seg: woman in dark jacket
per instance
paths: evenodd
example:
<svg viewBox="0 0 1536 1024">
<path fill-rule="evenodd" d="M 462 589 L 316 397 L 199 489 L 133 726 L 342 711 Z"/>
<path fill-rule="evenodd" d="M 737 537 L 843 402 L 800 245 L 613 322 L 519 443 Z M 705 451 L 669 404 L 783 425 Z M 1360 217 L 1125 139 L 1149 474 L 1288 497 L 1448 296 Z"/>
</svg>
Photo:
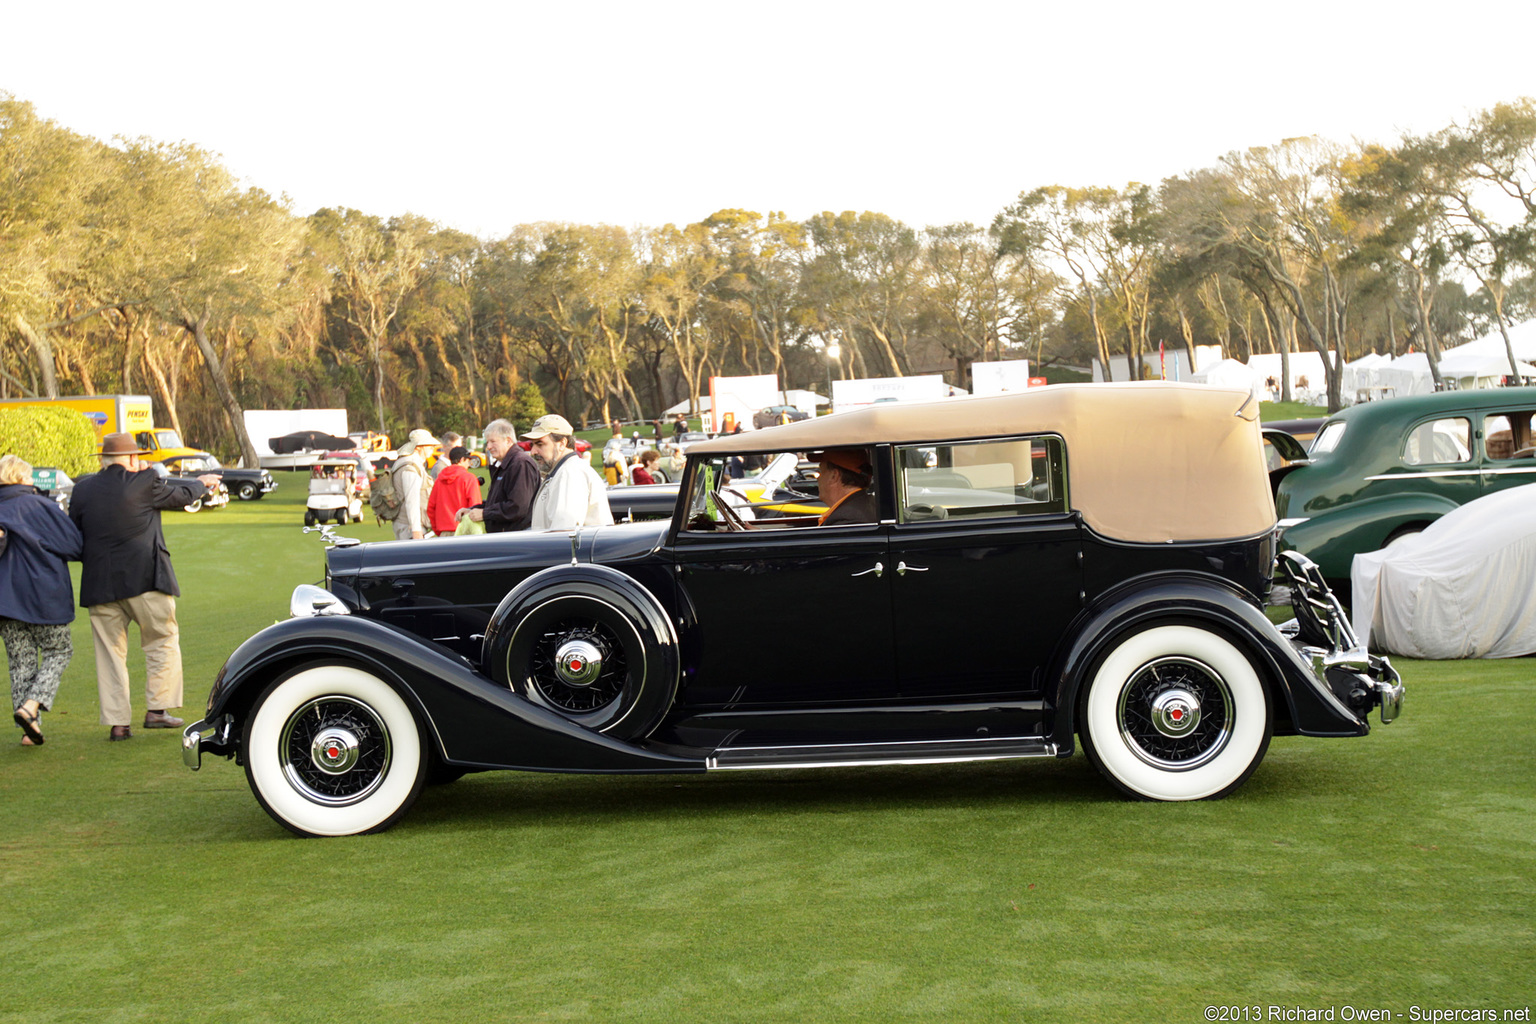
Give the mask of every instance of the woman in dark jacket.
<svg viewBox="0 0 1536 1024">
<path fill-rule="evenodd" d="M 52 500 L 38 493 L 31 483 L 31 466 L 15 455 L 0 456 L 0 530 L 4 531 L 0 560 L 0 630 L 9 660 L 15 721 L 25 731 L 25 745 L 40 745 L 45 741 L 40 725 L 40 713 L 51 708 L 62 674 L 72 655 L 70 627 L 74 617 L 74 599 L 67 561 L 81 558 L 82 537 L 74 524 Z"/>
</svg>

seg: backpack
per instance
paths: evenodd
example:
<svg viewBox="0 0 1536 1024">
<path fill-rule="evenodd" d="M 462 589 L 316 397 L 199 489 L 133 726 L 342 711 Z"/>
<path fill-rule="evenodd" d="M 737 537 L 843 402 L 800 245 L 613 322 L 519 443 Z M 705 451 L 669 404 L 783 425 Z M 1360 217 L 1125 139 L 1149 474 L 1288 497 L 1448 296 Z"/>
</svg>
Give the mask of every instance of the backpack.
<svg viewBox="0 0 1536 1024">
<path fill-rule="evenodd" d="M 370 486 L 369 504 L 377 520 L 393 522 L 398 517 L 402 501 L 399 491 L 395 485 L 393 466 L 388 470 L 378 474 Z"/>
<path fill-rule="evenodd" d="M 402 459 L 384 473 L 378 475 L 371 488 L 369 503 L 378 520 L 393 522 L 399 518 L 404 498 L 404 484 L 396 476 L 408 467 L 419 477 L 422 498 L 421 507 L 424 519 L 432 480 L 419 463 L 411 463 Z"/>
</svg>

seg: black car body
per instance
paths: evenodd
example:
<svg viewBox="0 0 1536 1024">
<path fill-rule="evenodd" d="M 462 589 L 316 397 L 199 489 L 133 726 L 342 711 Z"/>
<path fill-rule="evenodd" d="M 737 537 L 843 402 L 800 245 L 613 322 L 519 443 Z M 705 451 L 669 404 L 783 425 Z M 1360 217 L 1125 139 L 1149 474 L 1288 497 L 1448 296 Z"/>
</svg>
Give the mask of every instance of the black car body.
<svg viewBox="0 0 1536 1024">
<path fill-rule="evenodd" d="M 341 835 L 384 829 L 404 813 L 426 779 L 485 769 L 650 773 L 1071 756 L 1078 740 L 1112 784 L 1135 798 L 1176 800 L 1221 797 L 1255 770 L 1273 734 L 1364 736 L 1373 707 L 1389 722 L 1399 711 L 1403 690 L 1389 664 L 1355 645 L 1347 620 L 1304 558 L 1281 560 L 1299 615 L 1285 634 L 1263 612 L 1275 563 L 1275 517 L 1249 396 L 1190 384 L 1074 385 L 922 405 L 890 405 L 764 430 L 779 454 L 855 446 L 869 460 L 874 521 L 817 526 L 826 502 L 780 490 L 754 495 L 728 478 L 731 461 L 761 452 L 750 433 L 694 444 L 671 519 L 591 529 L 332 547 L 324 587 L 297 588 L 290 618 L 248 639 L 219 671 L 204 718 L 184 731 L 184 756 L 196 768 L 205 752 L 238 758 L 261 805 L 299 834 Z M 792 672 L 764 670 L 740 657 L 777 636 L 812 654 Z"/>
<path fill-rule="evenodd" d="M 162 461 L 172 475 L 180 477 L 194 477 L 206 474 L 213 474 L 219 476 L 230 496 L 243 500 L 258 500 L 279 486 L 268 470 L 224 467 L 215 457 L 208 453 L 198 453 L 193 455 L 171 457 Z"/>
</svg>

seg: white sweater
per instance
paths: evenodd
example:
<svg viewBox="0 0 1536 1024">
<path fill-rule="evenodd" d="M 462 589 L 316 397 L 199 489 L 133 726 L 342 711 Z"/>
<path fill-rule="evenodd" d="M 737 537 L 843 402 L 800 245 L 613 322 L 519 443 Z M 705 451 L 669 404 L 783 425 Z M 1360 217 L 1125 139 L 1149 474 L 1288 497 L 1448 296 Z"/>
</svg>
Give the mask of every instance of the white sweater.
<svg viewBox="0 0 1536 1024">
<path fill-rule="evenodd" d="M 609 505 L 606 484 L 583 456 L 575 455 L 563 459 L 541 486 L 534 499 L 530 530 L 570 530 L 580 526 L 612 525 L 614 521 Z"/>
</svg>

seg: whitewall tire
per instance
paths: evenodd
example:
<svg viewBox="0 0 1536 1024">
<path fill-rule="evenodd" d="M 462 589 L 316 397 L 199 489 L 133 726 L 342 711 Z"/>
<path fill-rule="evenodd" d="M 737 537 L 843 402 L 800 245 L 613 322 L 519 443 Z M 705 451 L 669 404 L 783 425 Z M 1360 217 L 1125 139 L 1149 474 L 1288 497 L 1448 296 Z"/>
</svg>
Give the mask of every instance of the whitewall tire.
<svg viewBox="0 0 1536 1024">
<path fill-rule="evenodd" d="M 1167 624 L 1147 629 L 1121 641 L 1098 666 L 1080 706 L 1080 732 L 1088 757 L 1111 782 L 1130 796 L 1152 800 L 1189 800 L 1219 798 L 1238 788 L 1261 763 L 1273 731 L 1269 695 L 1248 657 L 1230 642 L 1205 628 Z"/>
<path fill-rule="evenodd" d="M 248 780 L 260 804 L 284 826 L 301 835 L 338 836 L 382 831 L 401 818 L 421 790 L 426 762 L 419 729 L 410 708 L 394 689 L 374 675 L 350 666 L 325 665 L 308 668 L 276 681 L 258 700 L 247 723 L 243 744 Z"/>
</svg>

